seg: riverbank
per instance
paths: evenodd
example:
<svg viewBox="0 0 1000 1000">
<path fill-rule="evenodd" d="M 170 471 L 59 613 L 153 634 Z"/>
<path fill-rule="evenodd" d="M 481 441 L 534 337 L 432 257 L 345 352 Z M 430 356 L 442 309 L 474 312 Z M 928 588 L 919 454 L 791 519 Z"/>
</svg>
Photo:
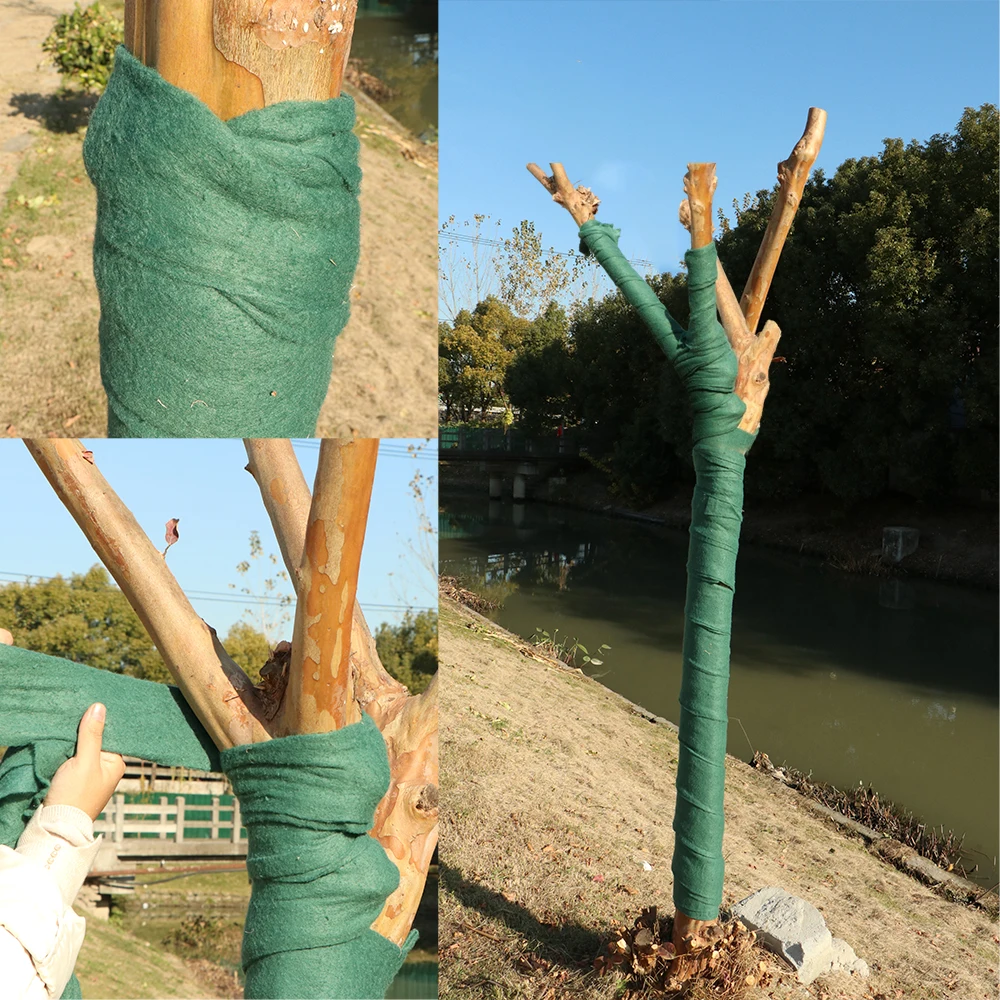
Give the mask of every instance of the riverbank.
<svg viewBox="0 0 1000 1000">
<path fill-rule="evenodd" d="M 934 506 L 895 496 L 880 498 L 845 509 L 830 497 L 804 497 L 777 502 L 747 499 L 740 542 L 821 557 L 834 569 L 870 576 L 914 577 L 939 580 L 994 590 L 1000 585 L 997 556 L 1000 539 L 996 507 L 969 505 Z M 633 518 L 686 531 L 690 523 L 691 485 L 679 486 L 673 496 L 642 508 L 631 506 L 611 495 L 604 477 L 593 469 L 567 474 L 565 486 L 538 494 L 537 499 L 565 507 L 613 516 Z M 880 560 L 883 526 L 904 525 L 920 530 L 919 548 L 898 566 L 887 567 Z M 488 475 L 475 463 L 439 463 L 439 486 L 488 489 Z"/>
<path fill-rule="evenodd" d="M 614 977 L 598 979 L 589 969 L 613 924 L 631 924 L 645 905 L 671 909 L 672 814 L 678 737 L 670 726 L 652 723 L 625 700 L 591 679 L 538 655 L 529 644 L 443 596 L 440 611 L 442 784 L 441 996 L 610 998 L 621 993 Z M 747 997 L 944 998 L 996 997 L 998 931 L 986 913 L 948 901 L 876 857 L 861 838 L 850 837 L 812 810 L 795 791 L 733 758 L 727 759 L 726 906 L 767 885 L 779 885 L 820 907 L 833 934 L 846 939 L 873 969 L 868 981 L 837 973 L 804 988 L 768 954 L 769 986 L 747 988 Z"/>
</svg>

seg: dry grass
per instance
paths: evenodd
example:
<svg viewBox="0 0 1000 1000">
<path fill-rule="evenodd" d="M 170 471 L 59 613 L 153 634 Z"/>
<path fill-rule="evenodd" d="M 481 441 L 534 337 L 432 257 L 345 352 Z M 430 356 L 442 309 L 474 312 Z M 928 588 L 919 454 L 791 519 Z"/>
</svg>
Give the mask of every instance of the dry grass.
<svg viewBox="0 0 1000 1000">
<path fill-rule="evenodd" d="M 622 977 L 595 977 L 591 966 L 612 926 L 630 925 L 645 905 L 671 909 L 672 816 L 678 739 L 672 729 L 644 721 L 618 696 L 578 673 L 532 655 L 526 644 L 451 601 L 441 599 L 441 767 L 444 809 L 440 854 L 442 879 L 440 909 L 441 997 L 621 997 L 626 987 Z M 809 811 L 796 793 L 732 758 L 727 763 L 726 906 L 763 886 L 778 885 L 809 900 L 823 912 L 832 933 L 847 940 L 873 969 L 868 981 L 840 973 L 821 978 L 806 990 L 772 957 L 767 988 L 749 987 L 747 997 L 913 998 L 917 1000 L 994 998 L 997 994 L 997 929 L 979 912 L 947 901 L 871 855 L 860 840 L 849 839 Z"/>
</svg>

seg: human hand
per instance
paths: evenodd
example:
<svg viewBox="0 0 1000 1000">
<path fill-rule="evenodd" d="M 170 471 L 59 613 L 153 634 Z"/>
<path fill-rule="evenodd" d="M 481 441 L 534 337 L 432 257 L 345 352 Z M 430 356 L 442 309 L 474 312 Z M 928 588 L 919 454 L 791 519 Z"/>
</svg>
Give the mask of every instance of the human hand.
<svg viewBox="0 0 1000 1000">
<path fill-rule="evenodd" d="M 13 635 L 6 629 L 0 628 L 0 644 L 13 645 Z"/>
<path fill-rule="evenodd" d="M 89 707 L 80 722 L 75 756 L 63 763 L 54 775 L 43 805 L 70 805 L 80 809 L 94 820 L 104 809 L 124 773 L 125 767 L 122 755 L 101 751 L 106 712 L 104 704 L 97 703 Z"/>
</svg>

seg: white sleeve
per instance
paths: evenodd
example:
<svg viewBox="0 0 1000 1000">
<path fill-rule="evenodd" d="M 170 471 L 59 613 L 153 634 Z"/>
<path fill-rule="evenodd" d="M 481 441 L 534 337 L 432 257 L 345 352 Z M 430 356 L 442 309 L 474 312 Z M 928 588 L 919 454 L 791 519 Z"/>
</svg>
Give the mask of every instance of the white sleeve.
<svg viewBox="0 0 1000 1000">
<path fill-rule="evenodd" d="M 37 809 L 19 841 L 17 852 L 0 845 L 0 967 L 4 975 L 4 995 L 16 1000 L 49 1000 L 60 997 L 72 973 L 85 933 L 85 922 L 70 907 L 95 857 L 100 841 L 93 838 L 90 817 L 73 807 L 57 806 Z"/>
</svg>

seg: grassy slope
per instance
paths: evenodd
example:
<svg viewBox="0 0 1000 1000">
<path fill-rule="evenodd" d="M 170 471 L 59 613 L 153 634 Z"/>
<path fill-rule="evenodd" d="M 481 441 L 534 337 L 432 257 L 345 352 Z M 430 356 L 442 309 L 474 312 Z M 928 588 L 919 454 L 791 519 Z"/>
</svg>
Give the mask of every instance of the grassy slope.
<svg viewBox="0 0 1000 1000">
<path fill-rule="evenodd" d="M 441 997 L 613 997 L 621 986 L 611 979 L 597 980 L 588 968 L 612 923 L 631 923 L 646 904 L 671 909 L 672 820 L 678 739 L 671 729 L 644 721 L 620 697 L 579 674 L 524 653 L 527 644 L 442 597 L 441 616 L 441 760 L 443 815 L 441 845 Z M 804 807 L 796 793 L 730 757 L 727 763 L 726 905 L 765 885 L 779 885 L 820 907 L 833 934 L 847 940 L 873 969 L 867 981 L 841 974 L 820 978 L 808 991 L 772 963 L 775 979 L 750 996 L 876 998 L 997 997 L 997 931 L 982 913 L 946 901 L 871 855 L 861 841 L 847 838 Z M 549 966 L 544 972 L 525 972 L 537 958 Z"/>
<path fill-rule="evenodd" d="M 180 958 L 158 950 L 114 924 L 89 919 L 86 935 L 76 969 L 85 998 L 112 1000 L 146 997 L 169 998 L 217 997 L 222 995 L 197 978 Z"/>
</svg>

